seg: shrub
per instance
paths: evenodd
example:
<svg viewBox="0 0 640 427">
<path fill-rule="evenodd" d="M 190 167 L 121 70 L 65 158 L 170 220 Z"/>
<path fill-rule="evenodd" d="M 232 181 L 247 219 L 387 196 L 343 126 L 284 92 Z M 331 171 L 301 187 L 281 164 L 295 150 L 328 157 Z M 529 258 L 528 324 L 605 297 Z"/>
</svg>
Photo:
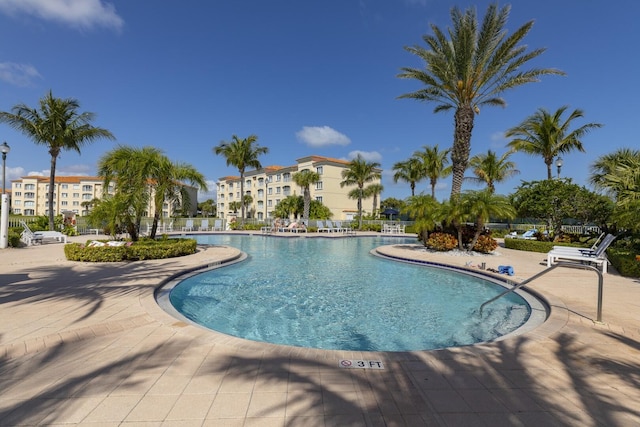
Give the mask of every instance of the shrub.
<svg viewBox="0 0 640 427">
<path fill-rule="evenodd" d="M 640 277 L 640 261 L 636 261 L 636 252 L 628 250 L 615 248 L 609 248 L 607 251 L 608 258 L 611 264 L 622 276 L 629 277 Z"/>
<path fill-rule="evenodd" d="M 549 252 L 555 245 L 562 246 L 562 245 L 557 243 L 545 241 L 541 241 L 521 239 L 509 238 L 504 238 L 505 248 L 517 250 L 521 250 L 534 252 L 545 253 Z M 563 245 L 566 246 L 574 246 L 572 245 Z"/>
<path fill-rule="evenodd" d="M 97 262 L 116 262 L 128 260 L 137 260 L 160 259 L 187 255 L 195 253 L 197 245 L 196 240 L 192 239 L 165 239 L 157 241 L 148 239 L 136 242 L 129 246 L 89 246 L 90 241 L 85 245 L 74 243 L 65 245 L 64 249 L 66 258 L 72 261 Z"/>
<path fill-rule="evenodd" d="M 426 246 L 437 251 L 448 251 L 453 249 L 458 246 L 458 240 L 452 234 L 436 232 L 429 235 L 428 240 L 427 238 Z"/>
<path fill-rule="evenodd" d="M 20 238 L 21 236 L 20 232 L 13 230 L 15 229 L 10 229 L 8 232 L 8 246 L 11 247 L 19 247 L 21 242 Z"/>
<path fill-rule="evenodd" d="M 472 249 L 476 251 L 484 253 L 488 253 L 496 249 L 498 245 L 497 241 L 491 237 L 487 235 L 480 235 L 475 245 Z"/>
</svg>

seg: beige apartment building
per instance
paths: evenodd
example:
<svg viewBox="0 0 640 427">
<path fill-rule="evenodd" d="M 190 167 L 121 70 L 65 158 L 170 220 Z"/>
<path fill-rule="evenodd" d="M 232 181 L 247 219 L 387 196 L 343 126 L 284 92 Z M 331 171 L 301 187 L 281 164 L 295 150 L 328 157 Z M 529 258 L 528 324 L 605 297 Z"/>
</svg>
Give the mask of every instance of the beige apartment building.
<svg viewBox="0 0 640 427">
<path fill-rule="evenodd" d="M 357 200 L 349 199 L 347 194 L 356 187 L 352 186 L 339 187 L 342 179 L 342 173 L 349 165 L 348 161 L 313 155 L 297 159 L 296 165 L 283 167 L 279 166 L 270 166 L 257 170 L 245 172 L 244 194 L 252 196 L 253 202 L 246 207 L 247 217 L 263 220 L 273 217 L 272 213 L 277 204 L 286 197 L 294 195 L 298 196 L 303 194 L 303 189 L 293 181 L 293 175 L 304 170 L 310 170 L 316 172 L 320 175 L 320 181 L 310 188 L 311 198 L 320 202 L 332 211 L 334 220 L 353 220 L 357 214 Z M 240 214 L 230 210 L 230 203 L 241 201 L 240 192 L 240 176 L 227 176 L 219 179 L 217 183 L 217 208 L 218 216 L 225 218 L 235 217 Z M 365 199 L 363 203 L 363 212 L 372 212 L 372 199 Z M 380 184 L 379 180 L 374 183 Z"/>
<path fill-rule="evenodd" d="M 101 177 L 83 176 L 59 176 L 55 178 L 54 195 L 54 214 L 59 215 L 65 212 L 72 212 L 79 216 L 86 216 L 89 212 L 88 202 L 103 197 L 103 181 Z M 11 181 L 12 196 L 10 207 L 13 214 L 29 216 L 48 215 L 49 211 L 48 194 L 50 177 L 41 176 L 29 176 Z M 197 189 L 187 186 L 187 190 L 191 199 L 190 215 L 194 217 L 197 210 Z M 172 204 L 165 203 L 162 210 L 162 217 L 172 217 L 176 209 Z M 155 213 L 155 206 L 153 196 L 150 201 L 147 216 Z M 113 194 L 114 187 L 112 183 L 108 189 L 108 194 Z"/>
</svg>

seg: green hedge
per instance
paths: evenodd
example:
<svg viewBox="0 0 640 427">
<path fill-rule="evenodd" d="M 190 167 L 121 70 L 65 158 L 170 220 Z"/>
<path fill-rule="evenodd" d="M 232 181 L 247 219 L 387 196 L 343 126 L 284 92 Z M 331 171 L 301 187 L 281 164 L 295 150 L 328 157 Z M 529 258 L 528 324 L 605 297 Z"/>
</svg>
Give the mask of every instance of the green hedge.
<svg viewBox="0 0 640 427">
<path fill-rule="evenodd" d="M 197 244 L 195 239 L 164 239 L 159 241 L 147 240 L 142 240 L 134 243 L 129 246 L 88 246 L 91 240 L 85 245 L 77 243 L 67 244 L 64 248 L 66 258 L 72 261 L 95 262 L 116 262 L 128 260 L 137 260 L 160 259 L 183 256 L 195 253 Z"/>
<path fill-rule="evenodd" d="M 611 264 L 622 276 L 629 277 L 640 277 L 640 261 L 636 261 L 636 252 L 626 249 L 609 248 L 607 251 L 608 258 Z"/>
</svg>

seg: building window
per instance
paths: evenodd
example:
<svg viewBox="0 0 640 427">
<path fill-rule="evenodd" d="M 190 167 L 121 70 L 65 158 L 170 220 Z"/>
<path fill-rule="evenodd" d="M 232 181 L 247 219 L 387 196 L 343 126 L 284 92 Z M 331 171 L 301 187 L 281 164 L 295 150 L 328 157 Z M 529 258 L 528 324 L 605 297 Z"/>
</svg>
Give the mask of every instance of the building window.
<svg viewBox="0 0 640 427">
<path fill-rule="evenodd" d="M 287 186 L 283 187 L 283 195 L 288 196 L 292 195 L 291 194 L 291 188 L 290 186 Z"/>
<path fill-rule="evenodd" d="M 261 200 L 259 200 L 257 204 L 258 208 L 262 208 L 261 209 L 264 207 L 264 202 Z"/>
<path fill-rule="evenodd" d="M 263 189 L 259 189 L 258 192 L 258 198 L 263 198 L 264 196 L 264 191 Z"/>
<path fill-rule="evenodd" d="M 15 186 L 15 188 L 22 188 L 22 183 L 16 183 Z"/>
<path fill-rule="evenodd" d="M 272 200 L 268 200 L 267 203 L 267 205 L 269 208 L 273 206 Z"/>
<path fill-rule="evenodd" d="M 263 187 L 264 185 L 264 178 L 259 178 L 258 181 L 258 185 L 259 187 Z"/>
<path fill-rule="evenodd" d="M 25 184 L 25 190 L 35 190 L 35 184 Z"/>
<path fill-rule="evenodd" d="M 276 194 L 281 194 L 281 187 L 276 187 Z"/>
<path fill-rule="evenodd" d="M 61 184 L 61 189 L 66 189 L 64 190 L 68 189 L 68 184 Z"/>
<path fill-rule="evenodd" d="M 92 200 L 92 194 L 83 194 L 82 199 L 85 200 Z"/>
<path fill-rule="evenodd" d="M 19 200 L 14 200 L 13 203 L 14 206 L 19 206 L 21 205 L 21 201 Z"/>
<path fill-rule="evenodd" d="M 74 184 L 73 187 L 74 190 L 78 190 L 80 189 L 80 185 L 78 184 Z"/>
<path fill-rule="evenodd" d="M 80 204 L 80 202 L 78 201 L 73 201 L 72 204 L 74 206 L 79 206 Z"/>
<path fill-rule="evenodd" d="M 289 173 L 285 173 L 284 175 L 283 173 L 283 178 L 284 182 L 290 182 L 291 180 L 291 174 Z"/>
<path fill-rule="evenodd" d="M 68 193 L 61 193 L 61 197 L 66 198 L 68 198 Z"/>
<path fill-rule="evenodd" d="M 68 204 L 68 202 L 66 201 L 61 201 L 61 206 L 67 206 Z"/>
<path fill-rule="evenodd" d="M 21 209 L 13 209 L 14 214 L 21 214 Z"/>
<path fill-rule="evenodd" d="M 73 193 L 72 196 L 74 198 L 79 198 L 80 196 L 80 194 L 78 193 Z"/>
<path fill-rule="evenodd" d="M 246 180 L 245 185 L 249 188 L 251 188 L 251 180 Z"/>
<path fill-rule="evenodd" d="M 82 191 L 85 192 L 91 192 L 93 189 L 94 188 L 90 185 L 83 185 L 82 187 Z"/>
<path fill-rule="evenodd" d="M 25 198 L 35 198 L 35 193 L 31 192 L 26 192 L 25 194 Z"/>
<path fill-rule="evenodd" d="M 318 181 L 316 184 L 316 190 L 322 190 L 323 188 L 323 183 L 322 181 Z"/>
<path fill-rule="evenodd" d="M 316 169 L 316 172 L 320 175 L 324 174 L 323 173 L 323 168 L 322 166 L 318 166 Z"/>
<path fill-rule="evenodd" d="M 320 203 L 322 203 L 322 196 L 316 196 L 315 199 L 317 201 Z"/>
<path fill-rule="evenodd" d="M 280 182 L 282 178 L 282 175 L 281 174 L 277 174 L 276 177 L 276 182 Z"/>
<path fill-rule="evenodd" d="M 22 193 L 20 192 L 15 192 L 15 197 L 21 197 L 22 195 Z"/>
<path fill-rule="evenodd" d="M 233 189 L 233 183 L 229 183 L 228 186 L 230 191 L 231 190 Z"/>
<path fill-rule="evenodd" d="M 35 207 L 35 202 L 33 201 L 25 201 L 24 206 L 27 207 Z"/>
<path fill-rule="evenodd" d="M 273 193 L 273 188 L 269 187 L 271 188 L 268 188 L 268 195 L 272 195 Z"/>
</svg>

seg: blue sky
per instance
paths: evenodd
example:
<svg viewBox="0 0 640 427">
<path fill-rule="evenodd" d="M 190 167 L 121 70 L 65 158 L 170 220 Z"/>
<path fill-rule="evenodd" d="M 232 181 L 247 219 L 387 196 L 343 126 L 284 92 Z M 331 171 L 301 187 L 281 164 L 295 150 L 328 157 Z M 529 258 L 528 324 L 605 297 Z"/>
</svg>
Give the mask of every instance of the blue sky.
<svg viewBox="0 0 640 427">
<path fill-rule="evenodd" d="M 435 105 L 396 98 L 421 87 L 414 81 L 397 79 L 401 67 L 420 67 L 421 63 L 403 47 L 420 44 L 433 23 L 443 29 L 450 25 L 450 8 L 476 6 L 481 18 L 489 1 L 397 0 L 328 0 L 311 2 L 276 0 L 212 1 L 88 0 L 0 0 L 0 110 L 7 111 L 20 102 L 34 107 L 50 89 L 56 97 L 79 99 L 81 110 L 98 114 L 94 124 L 109 129 L 118 141 L 101 141 L 84 147 L 81 154 L 63 151 L 56 170 L 58 175 L 94 175 L 99 157 L 118 145 L 157 146 L 173 160 L 193 164 L 213 185 L 218 178 L 238 173 L 211 149 L 234 134 L 242 138 L 255 133 L 259 144 L 270 149 L 261 159 L 262 165 L 293 165 L 297 158 L 313 154 L 350 160 L 358 153 L 383 165 L 384 198 L 410 196 L 408 183 L 393 183 L 391 167 L 425 145 L 452 146 L 453 112 L 433 114 Z M 637 130 L 633 125 L 640 101 L 640 91 L 637 82 L 640 2 L 628 1 L 613 4 L 594 0 L 538 0 L 513 3 L 507 28 L 512 31 L 532 19 L 536 23 L 524 42 L 531 48 L 548 48 L 532 65 L 563 70 L 568 75 L 543 77 L 541 82 L 517 88 L 504 94 L 508 107 L 485 107 L 476 118 L 472 141 L 472 155 L 492 149 L 502 155 L 506 150 L 503 132 L 543 107 L 553 112 L 563 105 L 584 110 L 586 117 L 575 125 L 593 122 L 604 124 L 583 139 L 586 153 L 574 152 L 565 156 L 561 175 L 586 186 L 591 162 L 621 147 L 638 147 Z M 48 151 L 5 125 L 0 125 L 0 139 L 12 146 L 7 161 L 7 180 L 30 174 L 48 174 L 50 159 Z M 516 154 L 512 156 L 521 174 L 496 187 L 498 192 L 508 194 L 524 180 L 546 179 L 546 167 L 541 158 Z M 441 200 L 449 196 L 451 183 L 449 177 L 439 184 L 437 196 Z M 417 191 L 429 192 L 427 181 L 418 184 Z M 481 188 L 467 183 L 462 189 Z"/>
</svg>

